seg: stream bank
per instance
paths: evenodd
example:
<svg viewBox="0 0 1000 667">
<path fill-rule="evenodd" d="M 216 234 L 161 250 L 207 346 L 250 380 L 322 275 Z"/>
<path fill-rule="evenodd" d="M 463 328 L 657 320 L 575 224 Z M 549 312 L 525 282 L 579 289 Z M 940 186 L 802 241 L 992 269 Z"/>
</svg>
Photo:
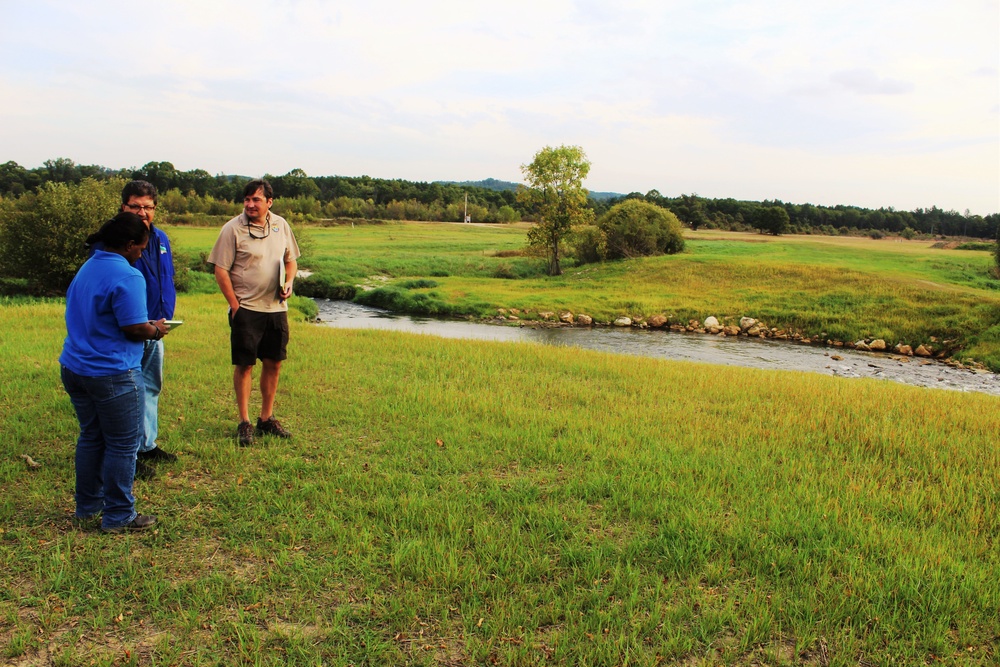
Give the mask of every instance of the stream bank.
<svg viewBox="0 0 1000 667">
<path fill-rule="evenodd" d="M 828 348 L 765 338 L 710 335 L 661 329 L 625 327 L 534 326 L 508 322 L 492 324 L 461 320 L 446 320 L 398 314 L 345 301 L 316 300 L 320 324 L 341 328 L 389 330 L 465 339 L 529 342 L 577 347 L 619 354 L 768 369 L 793 370 L 849 378 L 883 379 L 917 386 L 1000 395 L 1000 375 L 988 371 L 950 366 L 937 360 L 843 348 Z"/>
</svg>

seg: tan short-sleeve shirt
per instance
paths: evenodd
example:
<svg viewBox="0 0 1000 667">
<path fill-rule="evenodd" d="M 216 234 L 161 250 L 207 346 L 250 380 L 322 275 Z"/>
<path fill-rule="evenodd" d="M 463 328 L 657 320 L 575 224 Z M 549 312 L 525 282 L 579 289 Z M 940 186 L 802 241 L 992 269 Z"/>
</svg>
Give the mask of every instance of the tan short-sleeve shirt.
<svg viewBox="0 0 1000 667">
<path fill-rule="evenodd" d="M 252 234 L 245 214 L 241 214 L 227 222 L 223 227 L 207 261 L 229 272 L 235 294 L 242 308 L 259 312 L 281 312 L 287 310 L 287 303 L 278 298 L 279 281 L 286 262 L 295 260 L 301 255 L 291 228 L 284 218 L 269 212 L 266 227 L 252 227 Z"/>
</svg>

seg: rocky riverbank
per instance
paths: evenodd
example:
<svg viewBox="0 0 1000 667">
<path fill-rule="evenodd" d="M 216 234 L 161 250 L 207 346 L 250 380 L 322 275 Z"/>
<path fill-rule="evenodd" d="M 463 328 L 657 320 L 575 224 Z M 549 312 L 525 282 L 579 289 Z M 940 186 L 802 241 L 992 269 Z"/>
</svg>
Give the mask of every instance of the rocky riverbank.
<svg viewBox="0 0 1000 667">
<path fill-rule="evenodd" d="M 515 323 L 525 326 L 579 326 L 583 327 L 606 326 L 623 328 L 660 329 L 725 337 L 744 337 L 777 340 L 809 345 L 816 345 L 869 352 L 883 353 L 900 358 L 913 358 L 934 359 L 953 367 L 962 369 L 987 370 L 980 363 L 964 364 L 950 357 L 955 348 L 955 341 L 938 339 L 933 337 L 915 347 L 900 343 L 890 347 L 884 339 L 861 339 L 854 341 L 842 341 L 826 338 L 822 335 L 811 335 L 796 331 L 767 326 L 763 321 L 747 316 L 741 317 L 738 324 L 723 324 L 716 316 L 708 316 L 704 321 L 690 320 L 686 324 L 670 321 L 664 315 L 656 315 L 646 319 L 634 320 L 626 315 L 609 322 L 599 322 L 587 314 L 575 314 L 569 311 L 554 312 L 548 311 L 532 312 L 500 308 L 492 319 L 500 323 Z M 831 360 L 838 360 L 836 354 L 831 354 Z"/>
</svg>

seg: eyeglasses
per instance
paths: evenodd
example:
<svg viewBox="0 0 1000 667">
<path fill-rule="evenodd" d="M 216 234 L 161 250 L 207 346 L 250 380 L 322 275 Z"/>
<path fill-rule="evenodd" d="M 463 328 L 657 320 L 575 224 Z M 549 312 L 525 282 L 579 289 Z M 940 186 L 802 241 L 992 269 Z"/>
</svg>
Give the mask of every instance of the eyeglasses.
<svg viewBox="0 0 1000 667">
<path fill-rule="evenodd" d="M 125 204 L 125 208 L 129 209 L 137 213 L 140 213 L 144 211 L 149 212 L 155 211 L 156 205 L 151 205 Z"/>
</svg>

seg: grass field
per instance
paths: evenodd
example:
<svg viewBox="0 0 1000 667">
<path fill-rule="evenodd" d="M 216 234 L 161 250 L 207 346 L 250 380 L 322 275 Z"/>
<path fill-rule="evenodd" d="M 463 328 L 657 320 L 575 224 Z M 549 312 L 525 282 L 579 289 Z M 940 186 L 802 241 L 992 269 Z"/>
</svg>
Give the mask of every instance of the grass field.
<svg viewBox="0 0 1000 667">
<path fill-rule="evenodd" d="M 988 251 L 936 249 L 931 242 L 814 236 L 774 237 L 751 234 L 689 231 L 684 254 L 574 267 L 569 263 L 562 277 L 544 277 L 544 259 L 515 255 L 525 244 L 525 226 L 412 223 L 298 229 L 305 242 L 302 265 L 332 280 L 381 286 L 384 295 L 375 303 L 406 311 L 439 314 L 495 315 L 498 307 L 532 312 L 570 310 L 607 323 L 623 315 L 639 321 L 660 314 L 676 322 L 701 321 L 710 315 L 736 324 L 741 316 L 755 317 L 773 327 L 797 330 L 811 337 L 849 342 L 865 338 L 941 349 L 944 341 L 954 341 L 956 359 L 978 361 L 1000 372 L 1000 281 L 989 274 L 994 261 Z M 177 247 L 193 254 L 209 250 L 217 232 L 208 228 L 169 227 Z M 431 286 L 408 289 L 404 284 L 415 279 Z"/>
<path fill-rule="evenodd" d="M 266 440 L 249 449 L 236 448 L 224 301 L 217 295 L 182 295 L 177 313 L 187 324 L 167 337 L 167 383 L 161 406 L 162 447 L 181 456 L 153 481 L 136 483 L 139 511 L 161 516 L 156 532 L 111 537 L 72 523 L 75 416 L 58 383 L 57 358 L 64 334 L 60 302 L 0 305 L 7 326 L 0 329 L 0 624 L 0 659 L 11 665 L 836 665 L 995 665 L 1000 658 L 1000 444 L 1000 398 L 869 381 L 629 358 L 564 348 L 452 340 L 383 332 L 335 330 L 296 321 L 278 395 L 277 415 L 296 435 L 290 442 Z M 344 257 L 343 272 L 406 274 L 389 253 L 370 267 Z M 349 230 L 313 231 L 315 246 L 348 246 Z M 535 299 L 520 281 L 503 281 L 505 298 Z M 949 259 L 929 279 L 948 287 Z M 186 231 L 175 236 L 181 246 L 201 247 Z M 702 241 L 720 254 L 731 241 Z M 816 243 L 813 253 L 844 254 Z"/>
</svg>

